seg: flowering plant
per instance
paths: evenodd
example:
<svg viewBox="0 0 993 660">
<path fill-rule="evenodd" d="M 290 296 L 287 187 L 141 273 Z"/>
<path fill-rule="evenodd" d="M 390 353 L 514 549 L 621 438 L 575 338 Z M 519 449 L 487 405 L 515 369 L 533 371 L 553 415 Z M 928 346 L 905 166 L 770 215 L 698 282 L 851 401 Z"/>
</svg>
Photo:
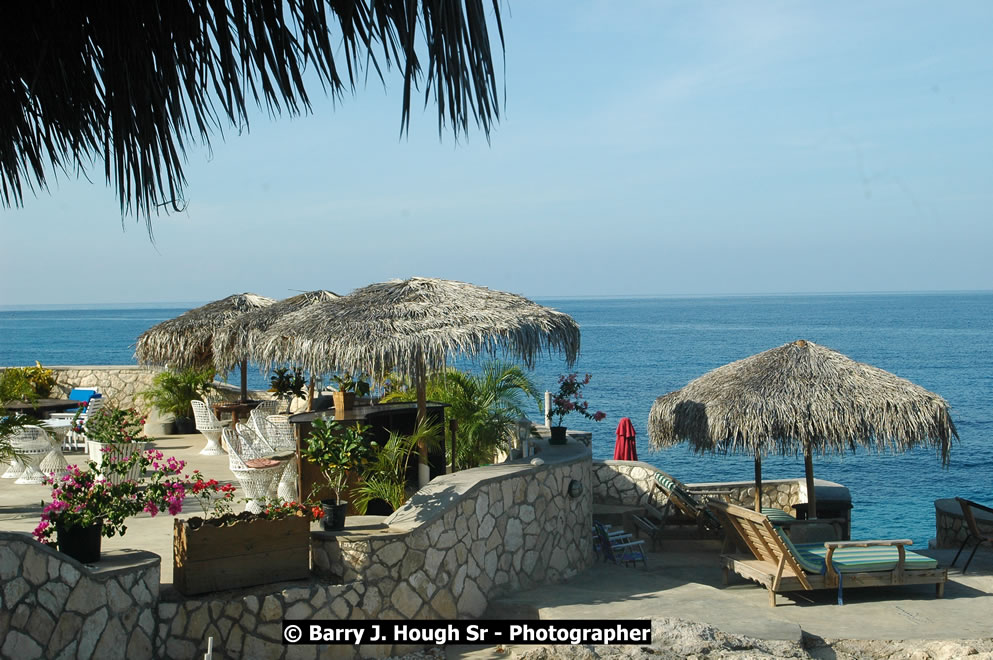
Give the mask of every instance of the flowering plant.
<svg viewBox="0 0 993 660">
<path fill-rule="evenodd" d="M 601 411 L 589 412 L 589 402 L 582 397 L 582 388 L 590 382 L 592 376 L 587 373 L 581 381 L 575 373 L 559 376 L 559 390 L 552 398 L 552 404 L 549 412 L 549 416 L 558 418 L 557 426 L 561 426 L 565 416 L 574 411 L 589 419 L 598 422 L 605 418 L 606 414 Z"/>
<path fill-rule="evenodd" d="M 111 406 L 105 406 L 88 416 L 85 425 L 85 432 L 88 439 L 99 443 L 128 443 L 137 441 L 142 432 L 145 420 L 135 408 L 118 408 Z"/>
<path fill-rule="evenodd" d="M 52 485 L 51 502 L 44 506 L 40 522 L 32 534 L 42 543 L 50 543 L 57 526 L 64 528 L 85 527 L 102 524 L 101 534 L 109 538 L 126 533 L 127 518 L 143 512 L 154 516 L 161 512 L 176 515 L 182 511 L 183 501 L 188 492 L 197 497 L 204 509 L 215 495 L 220 495 L 219 501 L 214 503 L 215 511 L 233 498 L 233 485 L 220 486 L 215 480 L 205 481 L 197 470 L 192 477 L 181 475 L 186 463 L 173 457 L 164 458 L 161 452 L 154 449 L 135 453 L 125 459 L 115 456 L 108 448 L 100 467 L 93 460 L 87 463 L 87 471 L 72 464 L 61 478 L 51 474 L 45 479 L 47 484 Z M 145 484 L 124 478 L 135 464 L 146 473 Z M 122 479 L 110 479 L 115 474 Z"/>
</svg>

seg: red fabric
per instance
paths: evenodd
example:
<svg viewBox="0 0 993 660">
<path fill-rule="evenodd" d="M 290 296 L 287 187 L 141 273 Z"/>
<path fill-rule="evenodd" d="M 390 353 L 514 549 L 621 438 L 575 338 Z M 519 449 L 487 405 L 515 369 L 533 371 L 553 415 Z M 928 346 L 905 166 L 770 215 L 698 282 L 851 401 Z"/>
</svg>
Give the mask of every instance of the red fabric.
<svg viewBox="0 0 993 660">
<path fill-rule="evenodd" d="M 619 422 L 616 432 L 616 439 L 614 455 L 614 460 L 638 461 L 635 439 L 636 434 L 630 419 L 624 416 Z"/>
</svg>

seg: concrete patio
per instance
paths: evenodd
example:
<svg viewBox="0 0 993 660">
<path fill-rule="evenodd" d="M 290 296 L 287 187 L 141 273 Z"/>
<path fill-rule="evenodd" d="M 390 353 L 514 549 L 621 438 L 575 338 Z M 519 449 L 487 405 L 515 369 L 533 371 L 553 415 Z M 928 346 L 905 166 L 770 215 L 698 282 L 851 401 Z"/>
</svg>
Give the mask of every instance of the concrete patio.
<svg viewBox="0 0 993 660">
<path fill-rule="evenodd" d="M 993 610 L 993 552 L 981 547 L 964 577 L 959 568 L 951 569 L 944 599 L 936 599 L 932 585 L 845 590 L 845 606 L 836 605 L 836 591 L 828 590 L 780 596 L 778 608 L 770 608 L 764 588 L 736 578 L 729 587 L 722 587 L 718 543 L 710 541 L 665 541 L 660 551 L 649 554 L 647 567 L 628 567 L 599 563 L 581 576 L 566 583 L 513 594 L 491 603 L 487 616 L 495 618 L 570 619 L 680 618 L 710 624 L 723 631 L 764 639 L 799 640 L 802 634 L 828 639 L 950 639 L 987 638 L 993 636 L 993 624 L 987 614 Z M 159 554 L 163 559 L 161 579 L 164 586 L 172 584 L 172 517 L 162 514 L 153 518 L 143 515 L 131 520 L 126 536 L 103 540 L 103 550 L 143 549 Z M 49 489 L 44 486 L 16 485 L 8 479 L 0 480 L 0 530 L 29 532 L 37 525 L 42 499 L 48 499 Z M 226 456 L 202 456 L 198 453 L 205 443 L 200 434 L 159 438 L 151 444 L 165 453 L 188 461 L 188 469 L 199 469 L 209 478 L 231 480 Z M 469 647 L 449 647 L 449 657 L 498 657 L 494 651 Z M 949 565 L 955 550 L 931 550 L 922 552 L 937 558 L 942 566 Z M 192 499 L 182 517 L 200 513 Z M 69 462 L 83 462 L 82 454 L 69 455 Z M 351 518 L 352 524 L 369 523 L 361 518 Z"/>
</svg>

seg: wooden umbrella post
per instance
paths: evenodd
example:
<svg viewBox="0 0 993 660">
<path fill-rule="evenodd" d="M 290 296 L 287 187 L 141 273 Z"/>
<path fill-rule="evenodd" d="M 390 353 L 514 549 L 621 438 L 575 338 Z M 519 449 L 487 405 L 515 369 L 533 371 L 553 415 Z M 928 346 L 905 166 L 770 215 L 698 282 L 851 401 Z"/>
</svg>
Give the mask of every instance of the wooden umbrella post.
<svg viewBox="0 0 993 660">
<path fill-rule="evenodd" d="M 247 359 L 242 359 L 240 367 L 241 367 L 241 401 L 244 402 L 248 401 L 247 392 Z"/>
<path fill-rule="evenodd" d="M 814 519 L 817 517 L 816 506 L 816 492 L 814 484 L 813 468 L 810 442 L 805 442 L 804 453 L 805 475 L 808 503 L 808 519 Z"/>
<path fill-rule="evenodd" d="M 425 367 L 422 356 L 418 353 L 415 373 L 417 404 L 417 424 L 419 429 L 426 421 L 426 384 Z M 430 470 L 428 462 L 428 451 L 425 443 L 422 439 L 418 444 L 419 461 L 418 466 L 418 477 L 419 487 L 425 487 L 430 482 Z"/>
<path fill-rule="evenodd" d="M 754 511 L 761 512 L 762 506 L 762 486 L 761 463 L 761 458 L 757 450 L 754 459 L 755 491 Z"/>
</svg>

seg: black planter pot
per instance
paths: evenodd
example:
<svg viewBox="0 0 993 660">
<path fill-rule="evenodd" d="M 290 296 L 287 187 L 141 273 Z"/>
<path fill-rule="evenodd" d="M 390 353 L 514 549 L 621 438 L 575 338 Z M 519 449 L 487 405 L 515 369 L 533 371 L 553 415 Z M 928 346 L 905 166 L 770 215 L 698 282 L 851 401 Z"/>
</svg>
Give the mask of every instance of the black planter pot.
<svg viewBox="0 0 993 660">
<path fill-rule="evenodd" d="M 550 445 L 564 445 L 567 441 L 567 427 L 563 426 L 550 426 L 550 435 L 549 442 Z"/>
<path fill-rule="evenodd" d="M 56 530 L 58 550 L 82 563 L 94 563 L 99 561 L 101 552 L 102 521 L 98 521 L 95 525 L 84 527 L 72 527 L 66 528 L 56 522 Z"/>
<path fill-rule="evenodd" d="M 175 434 L 191 434 L 196 433 L 195 419 L 178 417 L 173 422 Z"/>
<path fill-rule="evenodd" d="M 321 521 L 323 529 L 327 531 L 340 531 L 344 529 L 349 503 L 345 501 L 338 503 L 334 500 L 330 499 L 321 500 L 324 516 Z"/>
</svg>

